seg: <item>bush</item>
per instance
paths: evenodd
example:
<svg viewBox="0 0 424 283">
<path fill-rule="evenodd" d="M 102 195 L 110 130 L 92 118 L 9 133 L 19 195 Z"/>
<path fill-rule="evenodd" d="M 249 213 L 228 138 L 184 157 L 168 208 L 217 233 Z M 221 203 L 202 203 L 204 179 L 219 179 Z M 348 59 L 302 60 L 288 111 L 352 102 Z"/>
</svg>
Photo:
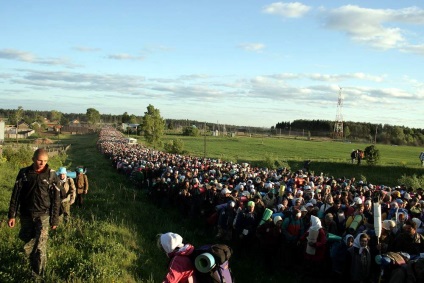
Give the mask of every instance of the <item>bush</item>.
<svg viewBox="0 0 424 283">
<path fill-rule="evenodd" d="M 180 139 L 174 139 L 164 144 L 164 148 L 166 152 L 176 154 L 182 154 L 185 152 L 183 148 L 184 148 L 184 144 L 182 140 Z"/>
<path fill-rule="evenodd" d="M 380 154 L 378 149 L 373 145 L 366 147 L 364 153 L 364 157 L 368 165 L 376 165 L 378 162 L 380 158 Z"/>
<path fill-rule="evenodd" d="M 7 159 L 7 161 L 13 166 L 11 167 L 19 168 L 29 166 L 32 162 L 32 157 L 34 150 L 34 149 L 29 146 L 22 146 L 16 149 L 11 147 L 5 147 L 3 151 L 3 157 Z"/>
<path fill-rule="evenodd" d="M 404 184 L 407 188 L 411 188 L 415 189 L 420 188 L 424 188 L 424 175 L 419 177 L 415 174 L 411 176 L 404 175 L 399 179 L 398 180 L 399 184 Z"/>
<path fill-rule="evenodd" d="M 190 127 L 185 127 L 183 130 L 183 135 L 186 136 L 193 136 L 195 137 L 200 135 L 200 132 L 198 128 L 194 126 L 188 126 Z"/>
</svg>

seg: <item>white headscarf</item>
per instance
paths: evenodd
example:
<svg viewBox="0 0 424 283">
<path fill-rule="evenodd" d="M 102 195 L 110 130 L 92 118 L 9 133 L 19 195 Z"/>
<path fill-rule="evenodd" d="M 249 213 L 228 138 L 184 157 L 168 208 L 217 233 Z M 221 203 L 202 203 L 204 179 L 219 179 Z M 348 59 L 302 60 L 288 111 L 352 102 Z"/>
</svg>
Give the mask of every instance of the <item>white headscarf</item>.
<svg viewBox="0 0 424 283">
<path fill-rule="evenodd" d="M 161 245 L 166 253 L 168 254 L 172 252 L 177 248 L 180 248 L 184 246 L 182 237 L 176 233 L 168 232 L 169 233 L 162 234 L 160 237 L 160 241 Z"/>
<path fill-rule="evenodd" d="M 318 217 L 311 215 L 311 225 L 309 229 L 309 230 L 313 230 L 317 231 L 322 228 L 321 221 Z"/>
<path fill-rule="evenodd" d="M 360 239 L 362 235 L 366 235 L 365 233 L 361 233 L 357 235 L 354 240 L 353 246 L 359 249 L 359 254 L 362 254 L 363 249 L 368 250 L 368 244 L 365 248 L 361 246 L 360 241 Z"/>
</svg>

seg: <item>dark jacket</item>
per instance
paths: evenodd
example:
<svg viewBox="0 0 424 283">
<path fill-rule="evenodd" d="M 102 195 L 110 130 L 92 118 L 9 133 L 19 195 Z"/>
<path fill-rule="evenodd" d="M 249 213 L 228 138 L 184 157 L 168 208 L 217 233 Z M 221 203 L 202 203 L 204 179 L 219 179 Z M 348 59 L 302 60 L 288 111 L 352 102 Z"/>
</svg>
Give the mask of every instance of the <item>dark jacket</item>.
<svg viewBox="0 0 424 283">
<path fill-rule="evenodd" d="M 396 252 L 403 252 L 407 253 L 411 255 L 419 255 L 419 254 L 424 252 L 424 236 L 418 233 L 416 233 L 412 236 L 405 232 L 401 232 L 403 233 L 398 234 L 394 241 L 393 247 L 393 251 Z"/>
<path fill-rule="evenodd" d="M 31 166 L 21 169 L 18 173 L 10 202 L 8 217 L 11 218 L 16 218 L 18 208 L 22 216 L 37 217 L 47 215 L 51 217 L 50 222 L 52 226 L 57 226 L 60 219 L 58 219 L 61 202 L 59 179 L 53 170 L 50 174 L 50 170 L 48 164 L 42 173 L 36 173 L 31 164 Z M 54 182 L 57 187 L 51 187 Z"/>
</svg>

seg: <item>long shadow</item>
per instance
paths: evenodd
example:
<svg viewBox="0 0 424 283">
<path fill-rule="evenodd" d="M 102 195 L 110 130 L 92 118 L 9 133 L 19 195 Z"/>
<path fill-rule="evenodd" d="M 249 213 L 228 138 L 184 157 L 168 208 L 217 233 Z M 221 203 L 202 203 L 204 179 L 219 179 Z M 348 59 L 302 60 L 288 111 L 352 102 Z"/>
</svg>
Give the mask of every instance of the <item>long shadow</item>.
<svg viewBox="0 0 424 283">
<path fill-rule="evenodd" d="M 410 176 L 416 175 L 418 176 L 424 174 L 424 168 L 416 167 L 418 168 L 413 168 L 400 165 L 401 166 L 389 166 L 369 165 L 364 161 L 359 165 L 348 162 L 344 163 L 338 162 L 321 161 L 315 162 L 312 160 L 309 166 L 309 170 L 316 176 L 322 173 L 326 176 L 337 178 L 347 178 L 349 179 L 353 177 L 358 181 L 364 179 L 368 182 L 375 185 L 395 186 L 400 185 L 399 180 L 403 175 Z M 287 162 L 292 172 L 296 172 L 299 170 L 304 168 L 304 161 L 292 160 L 288 160 Z M 253 164 L 263 164 L 263 159 L 250 162 Z"/>
</svg>

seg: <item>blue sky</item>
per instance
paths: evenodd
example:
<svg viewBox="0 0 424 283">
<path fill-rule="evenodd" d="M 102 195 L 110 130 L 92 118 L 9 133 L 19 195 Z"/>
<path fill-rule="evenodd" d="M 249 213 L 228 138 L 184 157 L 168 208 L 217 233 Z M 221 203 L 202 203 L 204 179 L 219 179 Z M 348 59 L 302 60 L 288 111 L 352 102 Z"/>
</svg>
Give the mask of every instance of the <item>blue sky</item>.
<svg viewBox="0 0 424 283">
<path fill-rule="evenodd" d="M 321 1 L 283 2 L 243 0 L 183 1 L 108 1 L 34 1 L 1 1 L 0 6 L 0 108 L 17 109 L 19 105 L 28 110 L 56 110 L 65 113 L 86 113 L 87 108 L 95 108 L 102 114 L 132 114 L 143 116 L 149 103 L 158 108 L 164 118 L 192 120 L 249 126 L 271 127 L 279 122 L 300 119 L 336 120 L 337 102 L 340 87 L 343 95 L 342 116 L 345 121 L 366 122 L 424 128 L 424 5 L 422 1 Z"/>
</svg>

